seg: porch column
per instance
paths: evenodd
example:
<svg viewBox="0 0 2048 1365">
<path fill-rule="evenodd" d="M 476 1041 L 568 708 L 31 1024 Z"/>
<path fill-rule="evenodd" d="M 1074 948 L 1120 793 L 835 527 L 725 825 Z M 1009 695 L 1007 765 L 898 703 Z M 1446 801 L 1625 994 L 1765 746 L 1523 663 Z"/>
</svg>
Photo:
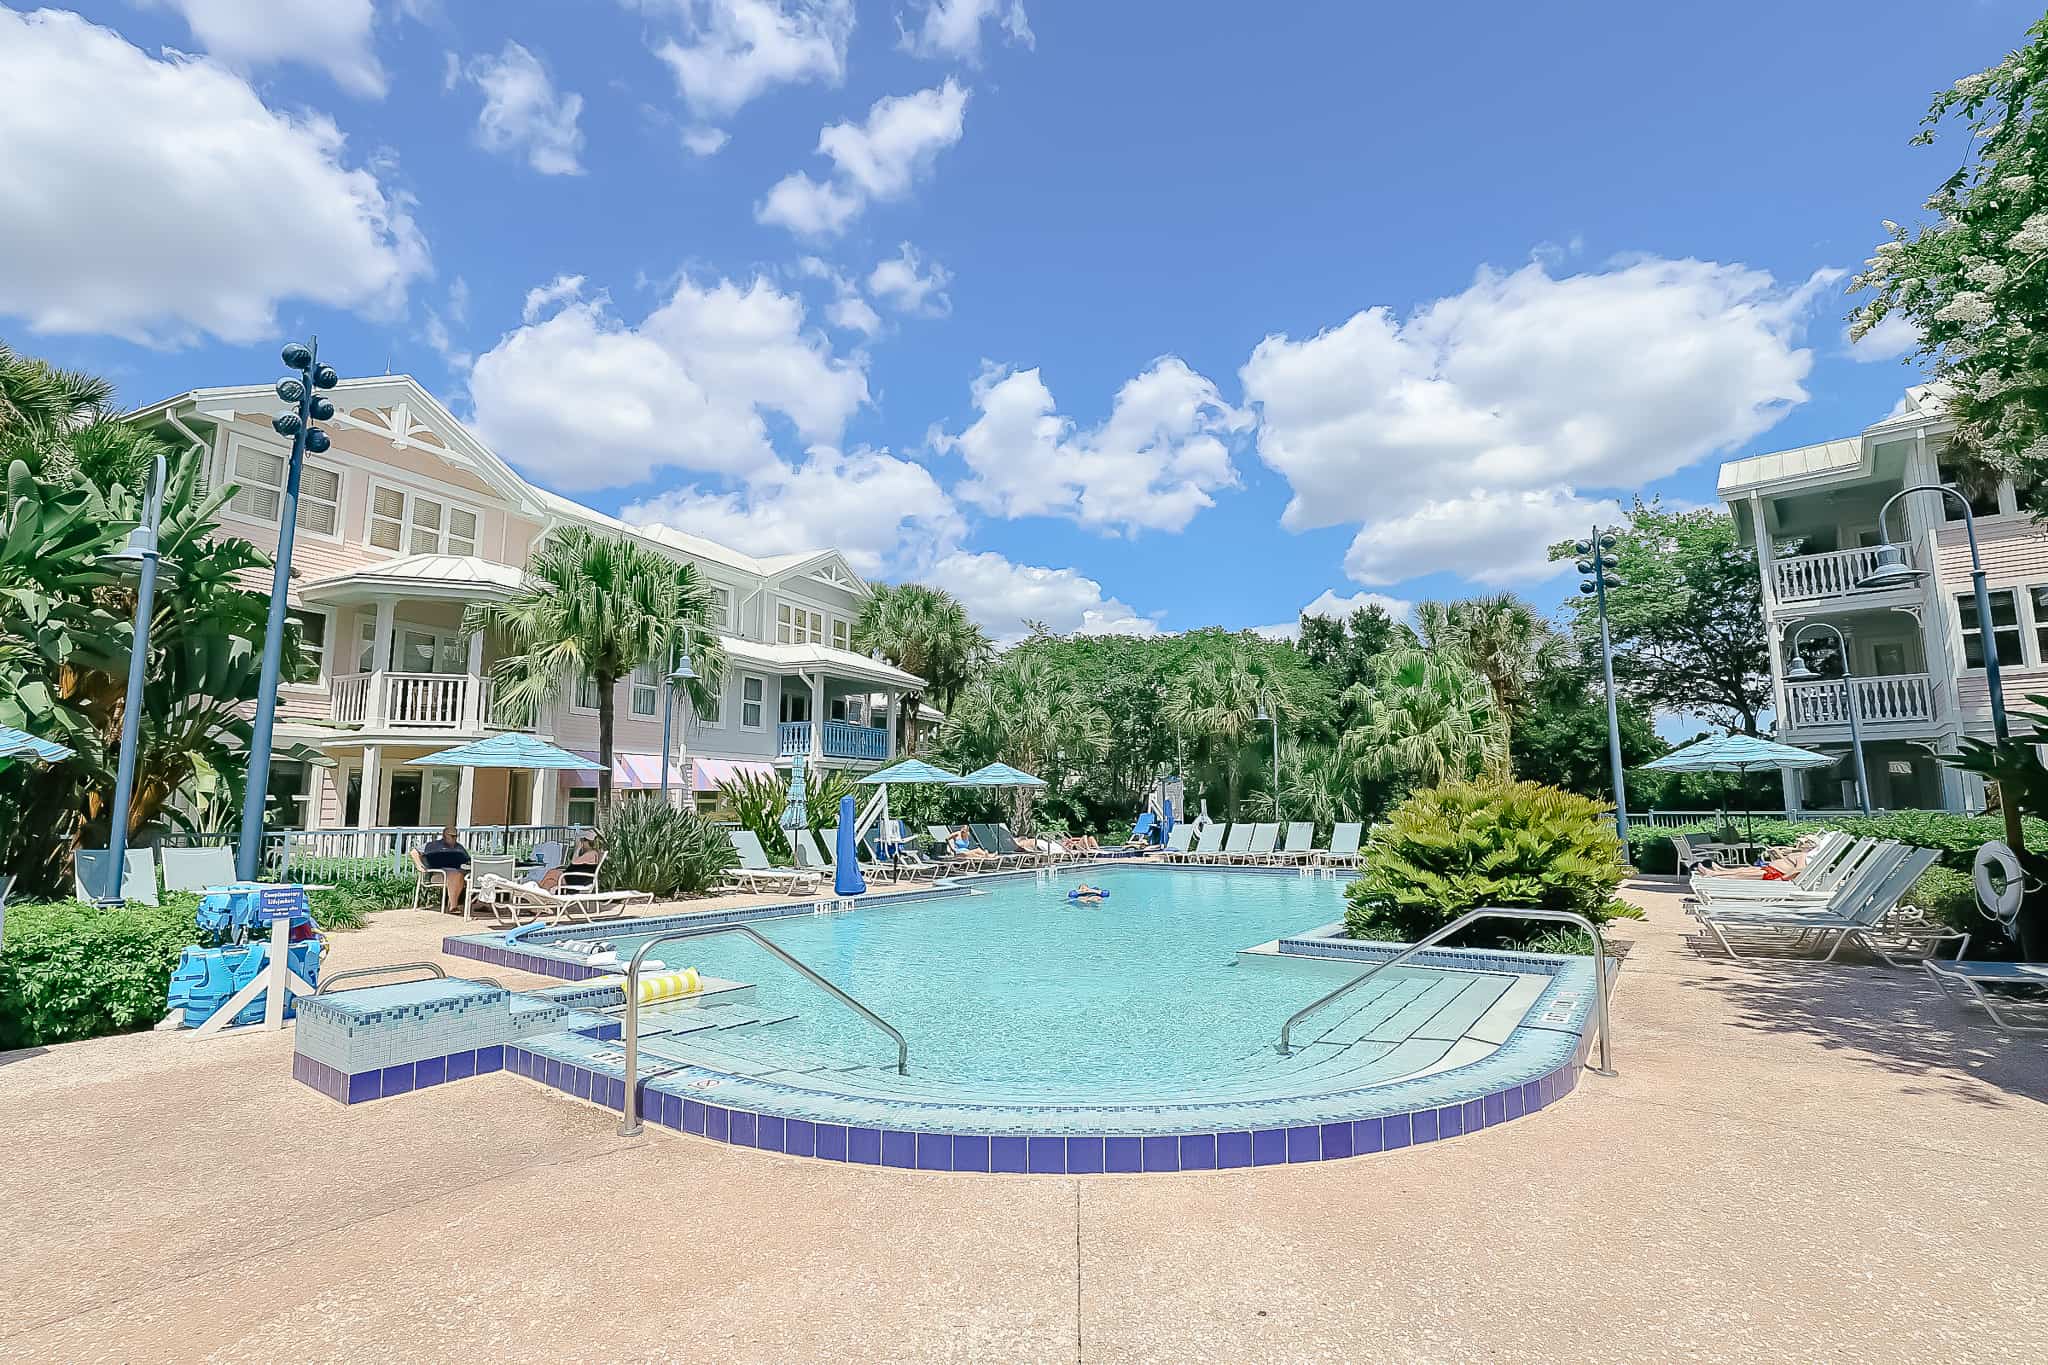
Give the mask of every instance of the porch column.
<svg viewBox="0 0 2048 1365">
<path fill-rule="evenodd" d="M 1761 496 L 1753 492 L 1748 499 L 1760 575 L 1762 609 L 1769 656 L 1774 713 L 1781 735 L 1786 727 L 1786 699 L 1784 679 L 1785 662 L 1782 638 L 1775 624 L 1777 613 L 1773 567 L 1774 553 Z M 1787 787 L 1787 810 L 1797 809 L 1792 804 L 1791 788 Z"/>
<path fill-rule="evenodd" d="M 884 716 L 886 739 L 885 758 L 891 762 L 895 760 L 901 696 L 895 689 L 887 689 L 885 693 L 886 703 Z"/>
<path fill-rule="evenodd" d="M 309 766 L 308 794 L 301 828 L 310 831 L 320 828 L 320 816 L 325 792 L 340 775 L 340 769 Z"/>
<path fill-rule="evenodd" d="M 467 678 L 465 689 L 462 724 L 465 731 L 481 731 L 484 719 L 482 702 L 484 689 L 482 678 L 483 632 L 477 631 L 470 634 L 468 642 Z M 465 777 L 469 770 L 464 769 Z"/>
<path fill-rule="evenodd" d="M 365 729 L 374 731 L 383 728 L 386 716 L 386 699 L 383 676 L 390 670 L 392 637 L 395 618 L 395 599 L 388 596 L 377 598 L 374 609 L 374 628 L 371 662 L 372 675 L 365 704 Z"/>
<path fill-rule="evenodd" d="M 457 806 L 455 816 L 455 823 L 462 828 L 472 825 L 473 804 L 476 769 L 466 766 L 459 769 Z"/>
<path fill-rule="evenodd" d="M 812 676 L 812 694 L 810 740 L 810 761 L 813 768 L 821 766 L 824 755 L 823 738 L 823 726 L 825 718 L 825 674 L 821 669 Z"/>
<path fill-rule="evenodd" d="M 367 830 L 378 826 L 377 814 L 380 802 L 381 772 L 381 745 L 366 745 L 362 751 L 360 799 L 357 828 Z"/>
<path fill-rule="evenodd" d="M 1800 772 L 1790 769 L 1780 769 L 1785 812 L 1788 819 L 1792 818 L 1802 809 L 1803 793 L 1802 785 L 1803 778 Z"/>
<path fill-rule="evenodd" d="M 542 825 L 553 823 L 552 814 L 553 795 L 561 777 L 556 770 L 534 770 L 531 774 L 529 809 L 529 824 Z"/>
</svg>

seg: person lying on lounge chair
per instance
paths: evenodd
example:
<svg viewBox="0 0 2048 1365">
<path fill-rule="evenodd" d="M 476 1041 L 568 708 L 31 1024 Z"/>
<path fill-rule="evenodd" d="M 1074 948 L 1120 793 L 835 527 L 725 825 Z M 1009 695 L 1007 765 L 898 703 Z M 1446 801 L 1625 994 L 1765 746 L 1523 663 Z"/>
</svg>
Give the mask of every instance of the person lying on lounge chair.
<svg viewBox="0 0 2048 1365">
<path fill-rule="evenodd" d="M 467 871 L 473 861 L 470 852 L 460 841 L 455 825 L 451 823 L 444 826 L 437 836 L 412 853 L 413 860 L 422 873 L 440 873 L 444 892 L 444 909 L 461 906 L 467 882 Z"/>
<path fill-rule="evenodd" d="M 968 828 L 963 825 L 953 832 L 948 841 L 948 850 L 953 856 L 973 861 L 993 859 L 996 855 L 979 847 Z"/>
<path fill-rule="evenodd" d="M 1760 866 L 1701 866 L 1697 875 L 1756 880 L 1779 880 L 1792 878 L 1804 867 L 1813 850 L 1825 835 L 1819 833 L 1803 837 L 1792 844 L 1768 849 L 1765 861 Z"/>
<path fill-rule="evenodd" d="M 575 850 L 561 867 L 548 869 L 541 877 L 538 884 L 544 889 L 552 891 L 558 888 L 565 873 L 574 872 L 588 873 L 594 871 L 603 858 L 595 834 L 586 832 L 578 838 Z"/>
</svg>

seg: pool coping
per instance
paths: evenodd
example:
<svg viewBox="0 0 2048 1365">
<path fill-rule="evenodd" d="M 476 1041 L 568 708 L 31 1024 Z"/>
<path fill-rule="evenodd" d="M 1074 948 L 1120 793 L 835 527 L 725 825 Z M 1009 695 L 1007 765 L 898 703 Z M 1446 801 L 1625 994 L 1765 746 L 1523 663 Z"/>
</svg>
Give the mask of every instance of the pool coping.
<svg viewBox="0 0 2048 1365">
<path fill-rule="evenodd" d="M 830 1093 L 668 1060 L 643 1064 L 636 1087 L 643 1122 L 687 1135 L 800 1157 L 912 1169 L 1029 1174 L 1116 1174 L 1251 1167 L 1348 1158 L 1467 1135 L 1537 1112 L 1575 1089 L 1591 1045 L 1591 959 L 1482 949 L 1427 951 L 1413 959 L 1418 966 L 1547 975 L 1552 979 L 1505 1040 L 1482 1060 L 1496 1063 L 1489 1080 L 1456 1079 L 1478 1062 L 1388 1082 L 1296 1096 L 1167 1104 L 978 1105 L 839 1095 L 845 1104 L 896 1110 L 895 1122 L 846 1122 L 819 1115 L 832 1106 Z M 815 913 L 843 899 L 832 897 L 529 930 L 510 948 L 504 933 L 451 935 L 443 943 L 449 953 L 572 981 L 618 972 L 545 947 L 550 942 L 705 923 L 740 922 Z M 605 1049 L 622 1031 L 614 1022 L 505 1044 L 503 1068 L 585 1102 L 623 1111 L 623 1062 Z M 1328 925 L 1274 941 L 1286 955 L 1341 959 L 1389 959 L 1406 945 L 1334 938 Z M 972 894 L 975 885 L 1040 876 L 1031 869 L 964 878 L 863 903 L 866 910 Z M 1014 1131 L 1023 1116 L 1048 1110 L 1101 1116 L 1100 1132 Z M 1127 863 L 1121 866 L 1234 875 L 1304 876 L 1300 868 Z M 1284 1108 L 1310 1121 L 1257 1123 Z M 1138 1131 L 1183 1108 L 1163 1131 Z M 1139 1114 L 1153 1116 L 1145 1125 L 1117 1119 Z M 713 1105 L 713 1090 L 734 1098 Z"/>
</svg>

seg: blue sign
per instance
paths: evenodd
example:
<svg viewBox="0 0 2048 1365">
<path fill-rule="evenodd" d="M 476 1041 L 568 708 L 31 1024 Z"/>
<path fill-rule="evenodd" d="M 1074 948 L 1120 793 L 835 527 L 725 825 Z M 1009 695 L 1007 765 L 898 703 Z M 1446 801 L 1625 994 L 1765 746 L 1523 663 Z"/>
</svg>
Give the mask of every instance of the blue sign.
<svg viewBox="0 0 2048 1365">
<path fill-rule="evenodd" d="M 262 917 L 270 920 L 289 919 L 294 915 L 308 911 L 308 900 L 304 887 L 299 885 L 267 886 L 261 889 L 260 900 Z"/>
</svg>

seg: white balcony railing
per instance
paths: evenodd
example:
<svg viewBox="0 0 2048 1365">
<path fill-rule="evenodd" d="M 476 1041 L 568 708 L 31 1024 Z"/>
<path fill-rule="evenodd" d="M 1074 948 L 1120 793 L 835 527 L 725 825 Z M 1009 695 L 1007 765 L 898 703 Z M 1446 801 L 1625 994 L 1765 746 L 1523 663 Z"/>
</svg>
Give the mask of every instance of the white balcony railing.
<svg viewBox="0 0 2048 1365">
<path fill-rule="evenodd" d="M 1858 583 L 1875 568 L 1878 551 L 1875 546 L 1823 553 L 1798 555 L 1772 561 L 1774 595 L 1779 602 L 1800 602 L 1860 594 L 1871 590 L 1858 587 Z M 1912 550 L 1906 546 L 1908 562 L 1912 563 Z"/>
<path fill-rule="evenodd" d="M 364 724 L 367 720 L 373 674 L 360 673 L 335 677 L 330 683 L 330 718 L 335 724 L 357 726 Z"/>
<path fill-rule="evenodd" d="M 513 714 L 516 708 L 493 705 L 493 680 L 465 674 L 372 672 L 338 676 L 330 681 L 330 720 L 338 725 L 379 730 L 388 729 L 456 733 L 476 732 L 487 726 L 502 729 L 529 729 L 531 724 Z"/>
<path fill-rule="evenodd" d="M 1858 723 L 1865 727 L 1904 724 L 1931 724 L 1935 718 L 1935 686 L 1928 674 L 1905 674 L 1854 679 Z M 1790 684 L 1786 687 L 1787 719 L 1793 728 L 1848 726 L 1847 687 L 1840 679 Z"/>
</svg>

